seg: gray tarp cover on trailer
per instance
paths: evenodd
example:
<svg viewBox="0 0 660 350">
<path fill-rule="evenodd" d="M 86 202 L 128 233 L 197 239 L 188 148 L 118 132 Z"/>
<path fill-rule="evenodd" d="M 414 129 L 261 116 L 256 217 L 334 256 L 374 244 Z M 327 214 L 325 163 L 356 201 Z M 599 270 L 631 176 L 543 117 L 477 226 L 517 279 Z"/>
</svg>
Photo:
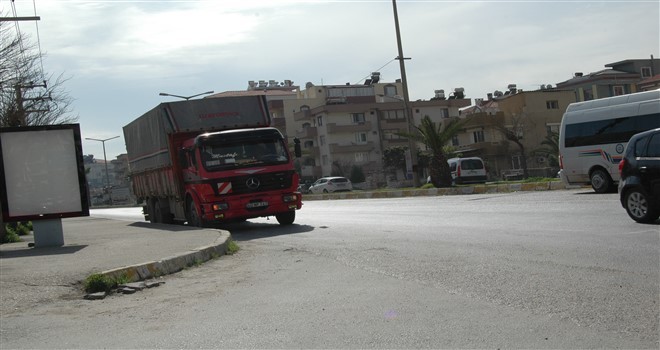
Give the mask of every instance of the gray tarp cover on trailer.
<svg viewBox="0 0 660 350">
<path fill-rule="evenodd" d="M 127 125 L 123 128 L 130 168 L 133 173 L 170 166 L 171 158 L 169 154 L 168 135 L 181 132 L 208 132 L 232 129 L 261 127 L 270 125 L 270 116 L 264 96 L 239 96 L 232 97 L 208 98 L 193 100 L 162 103 Z"/>
</svg>

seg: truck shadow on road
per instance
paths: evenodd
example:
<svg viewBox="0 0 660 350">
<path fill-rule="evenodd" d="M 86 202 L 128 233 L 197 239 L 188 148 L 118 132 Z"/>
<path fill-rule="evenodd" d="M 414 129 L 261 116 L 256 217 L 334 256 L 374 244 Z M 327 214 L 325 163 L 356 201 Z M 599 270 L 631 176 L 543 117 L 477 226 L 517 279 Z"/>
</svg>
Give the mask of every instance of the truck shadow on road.
<svg viewBox="0 0 660 350">
<path fill-rule="evenodd" d="M 289 235 L 310 232 L 314 230 L 314 226 L 295 224 L 282 226 L 276 223 L 255 223 L 247 221 L 249 222 L 229 224 L 220 226 L 217 228 L 229 231 L 234 241 L 247 241 L 272 237 L 283 235 Z"/>
</svg>

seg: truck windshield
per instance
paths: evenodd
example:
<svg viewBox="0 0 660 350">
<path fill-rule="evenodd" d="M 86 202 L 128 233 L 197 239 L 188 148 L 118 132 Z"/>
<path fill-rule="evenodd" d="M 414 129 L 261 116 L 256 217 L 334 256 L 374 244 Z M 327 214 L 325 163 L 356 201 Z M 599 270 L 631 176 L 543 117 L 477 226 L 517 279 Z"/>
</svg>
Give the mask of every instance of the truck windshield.
<svg viewBox="0 0 660 350">
<path fill-rule="evenodd" d="M 205 144 L 200 147 L 202 163 L 207 171 L 214 171 L 259 165 L 286 164 L 289 160 L 288 152 L 282 140 L 274 139 L 276 140 L 260 140 L 252 142 L 214 144 Z"/>
</svg>

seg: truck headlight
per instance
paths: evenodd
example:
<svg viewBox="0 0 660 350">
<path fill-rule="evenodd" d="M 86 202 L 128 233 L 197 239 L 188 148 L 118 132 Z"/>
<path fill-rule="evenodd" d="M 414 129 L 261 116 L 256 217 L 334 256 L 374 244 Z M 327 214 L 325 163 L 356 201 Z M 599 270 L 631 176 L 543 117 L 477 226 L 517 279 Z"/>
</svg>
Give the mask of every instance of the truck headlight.
<svg viewBox="0 0 660 350">
<path fill-rule="evenodd" d="M 282 198 L 283 202 L 287 203 L 290 202 L 296 202 L 298 198 L 296 194 L 290 194 L 288 195 L 284 195 Z"/>
<path fill-rule="evenodd" d="M 214 203 L 212 206 L 212 210 L 215 211 L 220 211 L 227 210 L 229 207 L 227 203 L 221 202 L 223 203 Z"/>
</svg>

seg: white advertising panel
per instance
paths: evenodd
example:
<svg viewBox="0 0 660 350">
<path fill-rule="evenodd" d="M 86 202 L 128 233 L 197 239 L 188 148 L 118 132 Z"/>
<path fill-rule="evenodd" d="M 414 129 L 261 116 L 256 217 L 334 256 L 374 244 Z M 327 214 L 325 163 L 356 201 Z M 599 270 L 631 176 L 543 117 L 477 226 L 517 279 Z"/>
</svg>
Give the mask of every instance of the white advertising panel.
<svg viewBox="0 0 660 350">
<path fill-rule="evenodd" d="M 51 126 L 6 128 L 0 130 L 0 170 L 1 180 L 3 219 L 9 221 L 36 220 L 89 215 L 79 126 L 76 124 Z"/>
</svg>

